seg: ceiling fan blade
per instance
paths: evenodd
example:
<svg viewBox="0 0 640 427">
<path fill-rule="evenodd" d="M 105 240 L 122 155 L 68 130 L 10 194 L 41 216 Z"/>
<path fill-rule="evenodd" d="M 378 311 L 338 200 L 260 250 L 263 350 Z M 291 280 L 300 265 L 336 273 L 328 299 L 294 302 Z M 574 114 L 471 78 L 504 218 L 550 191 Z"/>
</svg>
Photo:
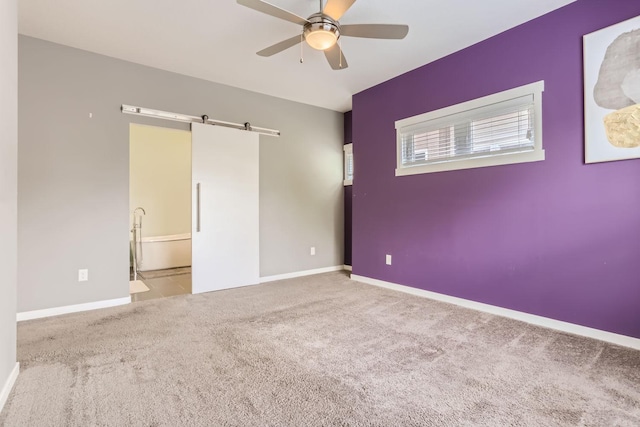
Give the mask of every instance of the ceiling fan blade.
<svg viewBox="0 0 640 427">
<path fill-rule="evenodd" d="M 340 25 L 340 35 L 345 36 L 366 38 L 387 39 L 401 39 L 405 38 L 410 28 L 406 25 L 380 24 L 357 24 L 355 25 Z"/>
<path fill-rule="evenodd" d="M 298 35 L 293 37 L 277 43 L 258 52 L 257 51 L 257 55 L 265 57 L 268 57 L 283 51 L 301 42 L 301 37 L 302 36 Z"/>
<path fill-rule="evenodd" d="M 328 49 L 324 51 L 325 56 L 330 65 L 333 70 L 338 70 L 345 69 L 349 66 L 340 47 L 337 43 L 335 45 Z"/>
<path fill-rule="evenodd" d="M 285 20 L 291 22 L 301 25 L 303 25 L 308 22 L 306 19 L 280 8 L 264 1 L 258 0 L 237 0 L 237 3 L 260 12 Z"/>
<path fill-rule="evenodd" d="M 335 20 L 339 20 L 344 14 L 353 4 L 357 0 L 328 0 L 324 8 L 323 13 L 329 16 Z"/>
</svg>

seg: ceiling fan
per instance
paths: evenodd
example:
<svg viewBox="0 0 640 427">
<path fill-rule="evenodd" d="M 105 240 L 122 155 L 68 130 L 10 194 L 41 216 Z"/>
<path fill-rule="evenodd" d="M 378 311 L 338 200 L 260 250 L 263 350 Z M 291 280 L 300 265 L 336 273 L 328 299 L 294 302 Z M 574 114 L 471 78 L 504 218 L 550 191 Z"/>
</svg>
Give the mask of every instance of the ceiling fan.
<svg viewBox="0 0 640 427">
<path fill-rule="evenodd" d="M 403 39 L 407 34 L 409 29 L 408 25 L 374 24 L 341 25 L 338 21 L 350 7 L 354 4 L 356 0 L 328 0 L 323 8 L 323 1 L 320 0 L 320 12 L 313 14 L 306 19 L 264 1 L 260 0 L 237 0 L 237 3 L 255 10 L 302 26 L 302 33 L 257 52 L 261 56 L 268 57 L 283 51 L 305 40 L 309 46 L 317 50 L 324 51 L 325 56 L 332 69 L 337 70 L 344 69 L 349 66 L 337 41 L 342 36 L 383 39 Z"/>
</svg>

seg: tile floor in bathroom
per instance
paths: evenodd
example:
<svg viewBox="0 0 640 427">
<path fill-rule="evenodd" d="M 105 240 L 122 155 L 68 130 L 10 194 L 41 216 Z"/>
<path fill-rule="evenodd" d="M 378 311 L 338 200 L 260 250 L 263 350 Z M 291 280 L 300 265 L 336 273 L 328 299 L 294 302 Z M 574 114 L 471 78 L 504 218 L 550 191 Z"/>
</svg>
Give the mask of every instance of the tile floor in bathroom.
<svg viewBox="0 0 640 427">
<path fill-rule="evenodd" d="M 146 292 L 136 293 L 131 295 L 132 302 L 141 301 L 178 295 L 187 294 L 191 294 L 192 290 L 191 285 L 191 268 L 182 268 L 142 272 L 138 274 L 138 279 L 143 281 L 150 290 Z M 131 272 L 131 280 L 133 280 L 133 275 Z"/>
</svg>

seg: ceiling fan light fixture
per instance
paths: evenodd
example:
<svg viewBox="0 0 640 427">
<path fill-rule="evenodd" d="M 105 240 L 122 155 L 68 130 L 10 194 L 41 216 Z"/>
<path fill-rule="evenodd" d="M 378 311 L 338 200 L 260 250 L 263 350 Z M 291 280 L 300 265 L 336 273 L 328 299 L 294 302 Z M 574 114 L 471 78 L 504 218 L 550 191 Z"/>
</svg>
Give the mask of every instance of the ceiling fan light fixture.
<svg viewBox="0 0 640 427">
<path fill-rule="evenodd" d="M 305 33 L 305 39 L 309 46 L 317 50 L 325 50 L 335 45 L 338 38 L 335 32 L 324 30 L 316 30 Z"/>
<path fill-rule="evenodd" d="M 340 30 L 338 24 L 325 15 L 319 14 L 315 14 L 310 17 L 308 22 L 304 25 L 303 34 L 304 38 L 308 45 L 314 49 L 323 51 L 330 48 L 336 44 L 338 39 L 340 36 Z"/>
</svg>

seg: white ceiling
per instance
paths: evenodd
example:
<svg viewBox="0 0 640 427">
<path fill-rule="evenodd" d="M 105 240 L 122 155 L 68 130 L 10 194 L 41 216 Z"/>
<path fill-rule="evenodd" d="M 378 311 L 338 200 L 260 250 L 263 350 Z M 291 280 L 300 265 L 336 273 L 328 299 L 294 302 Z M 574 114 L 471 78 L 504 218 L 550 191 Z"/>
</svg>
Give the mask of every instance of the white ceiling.
<svg viewBox="0 0 640 427">
<path fill-rule="evenodd" d="M 350 68 L 338 71 L 331 70 L 322 53 L 305 46 L 304 63 L 300 64 L 300 47 L 295 47 L 269 58 L 258 57 L 255 52 L 299 33 L 300 27 L 295 24 L 262 14 L 237 4 L 234 0 L 19 0 L 19 33 L 137 63 L 342 112 L 351 109 L 351 95 L 485 39 L 567 4 L 576 0 L 358 0 L 339 22 L 343 24 L 370 23 L 408 24 L 410 28 L 407 38 L 399 41 L 350 38 L 340 38 Z M 269 0 L 273 4 L 305 17 L 319 10 L 319 0 Z"/>
</svg>

